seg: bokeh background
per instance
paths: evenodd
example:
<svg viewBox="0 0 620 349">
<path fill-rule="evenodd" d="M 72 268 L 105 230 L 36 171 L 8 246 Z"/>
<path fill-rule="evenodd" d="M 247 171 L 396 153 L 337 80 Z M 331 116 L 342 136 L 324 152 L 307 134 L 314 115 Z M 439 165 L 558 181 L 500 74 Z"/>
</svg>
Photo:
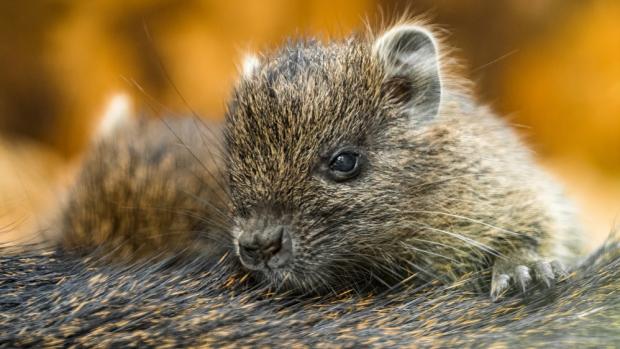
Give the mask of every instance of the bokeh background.
<svg viewBox="0 0 620 349">
<path fill-rule="evenodd" d="M 0 242 L 13 240 L 41 224 L 37 219 L 54 207 L 88 141 L 107 101 L 118 92 L 131 94 L 137 111 L 152 115 L 167 111 L 186 115 L 190 108 L 207 118 L 220 119 L 228 93 L 237 75 L 238 63 L 245 52 L 274 47 L 289 35 L 314 35 L 322 38 L 339 37 L 364 26 L 365 19 L 372 23 L 401 15 L 405 10 L 426 15 L 451 33 L 447 41 L 461 50 L 457 53 L 467 62 L 466 73 L 476 82 L 478 95 L 511 121 L 537 153 L 541 163 L 555 173 L 582 208 L 584 223 L 594 233 L 589 245 L 598 244 L 611 229 L 620 211 L 620 0 L 567 1 L 563 0 L 428 0 L 412 1 L 376 0 L 312 1 L 266 0 L 258 1 L 172 0 L 33 0 L 0 2 L 0 232 Z"/>
</svg>

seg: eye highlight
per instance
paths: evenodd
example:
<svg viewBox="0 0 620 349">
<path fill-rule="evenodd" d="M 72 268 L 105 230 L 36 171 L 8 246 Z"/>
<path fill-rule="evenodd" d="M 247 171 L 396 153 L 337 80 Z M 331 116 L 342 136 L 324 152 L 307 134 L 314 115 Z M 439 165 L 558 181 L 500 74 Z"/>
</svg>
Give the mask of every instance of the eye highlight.
<svg viewBox="0 0 620 349">
<path fill-rule="evenodd" d="M 328 170 L 329 176 L 335 181 L 340 182 L 352 179 L 359 175 L 361 168 L 361 161 L 362 157 L 360 153 L 353 150 L 340 150 L 333 155 L 329 161 Z"/>
</svg>

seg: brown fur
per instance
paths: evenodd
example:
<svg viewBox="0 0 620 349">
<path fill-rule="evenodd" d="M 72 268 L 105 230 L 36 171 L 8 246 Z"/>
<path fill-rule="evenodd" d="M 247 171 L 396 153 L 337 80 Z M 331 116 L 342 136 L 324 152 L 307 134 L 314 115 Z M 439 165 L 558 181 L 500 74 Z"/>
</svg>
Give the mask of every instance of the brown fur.
<svg viewBox="0 0 620 349">
<path fill-rule="evenodd" d="M 229 221 L 227 196 L 221 175 L 220 156 L 221 147 L 214 133 L 201 121 L 193 119 L 165 119 L 161 120 L 131 119 L 101 137 L 86 156 L 81 173 L 68 195 L 60 217 L 54 226 L 59 229 L 63 248 L 73 251 L 90 252 L 97 250 L 118 257 L 131 259 L 156 253 L 183 252 L 199 252 L 206 255 L 220 254 L 229 248 L 228 229 Z"/>
</svg>

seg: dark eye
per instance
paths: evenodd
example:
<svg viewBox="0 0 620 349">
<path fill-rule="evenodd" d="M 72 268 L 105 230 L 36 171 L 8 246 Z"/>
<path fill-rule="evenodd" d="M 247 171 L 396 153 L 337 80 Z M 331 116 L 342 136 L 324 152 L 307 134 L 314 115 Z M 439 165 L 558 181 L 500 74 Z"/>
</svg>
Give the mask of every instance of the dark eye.
<svg viewBox="0 0 620 349">
<path fill-rule="evenodd" d="M 359 174 L 361 168 L 360 163 L 360 154 L 356 152 L 348 150 L 338 152 L 332 156 L 329 165 L 329 171 L 332 178 L 336 181 L 343 181 L 351 179 L 355 177 Z"/>
</svg>

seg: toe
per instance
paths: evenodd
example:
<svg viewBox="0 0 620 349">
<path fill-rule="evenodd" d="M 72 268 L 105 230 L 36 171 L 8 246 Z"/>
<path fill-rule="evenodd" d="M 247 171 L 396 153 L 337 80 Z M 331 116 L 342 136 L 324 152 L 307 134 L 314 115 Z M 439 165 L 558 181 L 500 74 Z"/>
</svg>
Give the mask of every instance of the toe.
<svg viewBox="0 0 620 349">
<path fill-rule="evenodd" d="M 498 273 L 493 275 L 491 286 L 491 298 L 494 302 L 501 298 L 504 294 L 509 288 L 510 282 L 510 275 Z"/>
<path fill-rule="evenodd" d="M 514 275 L 516 285 L 519 287 L 522 292 L 525 292 L 528 286 L 531 282 L 532 278 L 530 274 L 530 269 L 526 266 L 520 265 L 516 267 L 514 272 L 515 276 Z"/>
<path fill-rule="evenodd" d="M 566 269 L 562 263 L 556 260 L 555 260 L 550 263 L 551 267 L 554 275 L 558 278 L 566 278 L 568 275 L 568 271 L 567 273 Z"/>
<path fill-rule="evenodd" d="M 555 281 L 555 274 L 552 267 L 550 262 L 545 261 L 538 261 L 534 266 L 534 273 L 536 280 L 544 284 L 548 288 L 552 287 L 552 286 Z"/>
</svg>

